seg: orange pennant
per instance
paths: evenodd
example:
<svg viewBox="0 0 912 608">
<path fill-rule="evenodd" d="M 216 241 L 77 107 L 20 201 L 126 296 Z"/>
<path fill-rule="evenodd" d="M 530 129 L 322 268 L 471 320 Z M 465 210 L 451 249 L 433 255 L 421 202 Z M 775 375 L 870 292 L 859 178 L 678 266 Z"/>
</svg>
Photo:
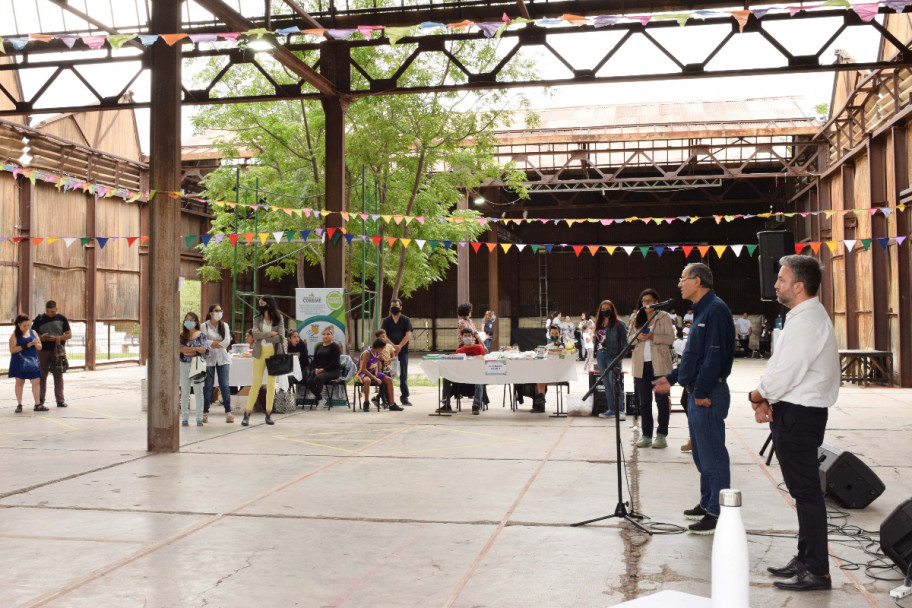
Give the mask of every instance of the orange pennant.
<svg viewBox="0 0 912 608">
<path fill-rule="evenodd" d="M 730 11 L 730 12 L 738 23 L 739 25 L 739 32 L 743 33 L 744 28 L 751 14 L 751 10 L 741 10 L 737 11 Z"/>
<path fill-rule="evenodd" d="M 497 243 L 485 243 L 489 251 L 489 252 L 493 252 L 495 249 L 497 245 Z"/>
<path fill-rule="evenodd" d="M 599 246 L 595 245 L 591 245 L 587 247 L 590 253 L 593 257 L 595 256 L 599 248 Z"/>
<path fill-rule="evenodd" d="M 182 39 L 187 37 L 187 33 L 178 33 L 176 34 L 161 34 L 160 36 L 169 46 L 173 46 L 174 44 Z"/>
<path fill-rule="evenodd" d="M 710 249 L 710 246 L 698 246 L 697 248 L 701 256 L 701 257 L 705 257 Z"/>
</svg>

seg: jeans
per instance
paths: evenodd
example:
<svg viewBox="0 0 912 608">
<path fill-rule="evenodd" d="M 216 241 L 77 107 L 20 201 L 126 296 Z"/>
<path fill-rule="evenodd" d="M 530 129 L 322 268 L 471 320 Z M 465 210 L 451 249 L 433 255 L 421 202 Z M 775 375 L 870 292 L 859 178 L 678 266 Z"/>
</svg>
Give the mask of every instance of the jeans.
<svg viewBox="0 0 912 608">
<path fill-rule="evenodd" d="M 50 373 L 50 365 L 57 356 L 56 349 L 45 350 L 38 351 L 38 356 L 41 374 L 39 386 L 39 392 L 40 402 L 43 404 L 45 400 L 48 374 Z M 54 390 L 56 403 L 65 403 L 64 392 L 64 381 L 63 374 L 52 374 L 54 381 Z"/>
<path fill-rule="evenodd" d="M 728 414 L 730 402 L 729 386 L 725 382 L 715 384 L 710 395 L 711 407 L 696 406 L 694 394 L 689 395 L 688 417 L 693 459 L 700 474 L 700 504 L 710 515 L 718 517 L 720 513 L 719 496 L 721 490 L 731 488 L 729 455 L 725 443 L 725 425 L 724 421 Z"/>
<path fill-rule="evenodd" d="M 484 406 L 485 385 L 481 384 L 476 384 L 474 390 L 473 404 L 473 408 L 477 407 L 480 409 Z"/>
<path fill-rule="evenodd" d="M 614 384 L 620 374 L 621 368 L 620 363 L 602 378 L 606 394 L 607 412 L 616 412 L 614 396 Z M 602 350 L 597 350 L 596 355 L 599 372 L 603 372 L 614 358 L 613 356 L 609 356 L 608 353 Z M 623 388 L 621 388 L 621 398 L 623 401 Z"/>
<path fill-rule="evenodd" d="M 643 365 L 642 377 L 633 379 L 639 403 L 639 412 L 642 419 L 642 436 L 652 438 L 654 423 L 652 410 L 653 388 L 651 383 L 655 379 L 652 362 L 645 361 Z M 656 394 L 655 399 L 658 412 L 658 422 L 657 435 L 667 436 L 670 416 L 670 398 L 668 394 Z"/>
<path fill-rule="evenodd" d="M 829 571 L 827 539 L 828 535 L 826 506 L 819 482 L 817 451 L 824 438 L 828 412 L 827 408 L 809 407 L 783 402 L 773 404 L 773 420 L 770 425 L 774 447 L 787 488 L 795 500 L 799 526 L 798 541 L 798 557 L 807 567 L 810 572 L 817 575 L 826 575 Z"/>
<path fill-rule="evenodd" d="M 490 347 L 492 342 L 492 338 L 489 338 L 484 341 L 484 344 L 486 351 L 490 352 Z"/>
<path fill-rule="evenodd" d="M 180 399 L 181 421 L 189 421 L 189 405 L 191 388 L 195 396 L 195 409 L 197 422 L 202 424 L 203 416 L 203 389 L 204 385 L 203 381 L 191 383 L 189 376 L 191 362 L 182 362 L 180 364 Z"/>
<path fill-rule="evenodd" d="M 229 380 L 230 364 L 222 364 L 224 365 L 207 366 L 207 372 L 204 385 L 204 412 L 208 413 L 210 409 L 216 376 L 221 393 L 222 399 L 226 413 L 231 412 L 231 396 L 229 384 Z"/>
<path fill-rule="evenodd" d="M 398 353 L 398 360 L 400 364 L 400 392 L 402 401 L 407 401 L 410 394 L 408 383 L 408 351 L 403 350 Z"/>
</svg>

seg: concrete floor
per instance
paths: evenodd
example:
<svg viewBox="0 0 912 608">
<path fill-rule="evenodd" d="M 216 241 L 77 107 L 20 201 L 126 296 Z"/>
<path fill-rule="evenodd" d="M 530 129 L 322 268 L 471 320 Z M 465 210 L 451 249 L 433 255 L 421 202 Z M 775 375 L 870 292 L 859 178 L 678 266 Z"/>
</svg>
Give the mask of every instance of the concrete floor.
<svg viewBox="0 0 912 608">
<path fill-rule="evenodd" d="M 614 518 L 575 529 L 567 524 L 611 513 L 617 503 L 614 425 L 596 418 L 555 418 L 502 408 L 498 388 L 491 409 L 477 418 L 466 412 L 447 418 L 431 417 L 437 388 L 413 388 L 413 406 L 404 412 L 297 411 L 268 428 L 258 414 L 249 428 L 227 423 L 215 412 L 207 426 L 181 429 L 181 453 L 147 455 L 139 389 L 143 368 L 127 367 L 66 374 L 69 409 L 15 415 L 12 380 L 0 380 L 0 606 L 302 607 L 583 607 L 608 606 L 668 588 L 709 597 L 712 538 L 680 534 L 647 536 Z M 764 567 L 785 563 L 794 552 L 796 520 L 789 498 L 776 488 L 781 478 L 776 462 L 767 469 L 757 453 L 768 431 L 754 423 L 745 396 L 765 367 L 762 361 L 737 361 L 732 378 L 733 406 L 727 423 L 733 485 L 744 491 L 743 519 L 749 531 L 752 607 L 805 607 L 894 606 L 887 592 L 899 583 L 874 581 L 861 570 L 840 570 L 839 564 L 869 561 L 861 542 L 831 535 L 833 592 L 799 595 L 776 590 Z M 909 432 L 912 426 L 912 390 L 844 387 L 830 417 L 827 441 L 856 452 L 886 483 L 887 491 L 869 507 L 838 521 L 876 532 L 881 522 L 910 492 Z M 698 477 L 690 456 L 678 451 L 687 434 L 684 413 L 672 413 L 669 450 L 636 449 L 632 417 L 622 424 L 622 441 L 635 507 L 656 522 L 685 525 L 679 512 L 696 504 Z M 572 387 L 570 399 L 578 399 L 586 388 L 582 380 Z"/>
</svg>

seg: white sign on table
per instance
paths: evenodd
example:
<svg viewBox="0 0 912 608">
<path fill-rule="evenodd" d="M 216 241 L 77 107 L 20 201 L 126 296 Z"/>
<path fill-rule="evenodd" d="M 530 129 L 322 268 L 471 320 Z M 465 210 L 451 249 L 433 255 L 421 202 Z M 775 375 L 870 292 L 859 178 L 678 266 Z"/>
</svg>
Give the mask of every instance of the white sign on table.
<svg viewBox="0 0 912 608">
<path fill-rule="evenodd" d="M 488 361 L 486 360 L 484 365 L 485 375 L 505 375 L 507 372 L 507 365 L 505 361 L 496 361 L 492 360 Z"/>
</svg>

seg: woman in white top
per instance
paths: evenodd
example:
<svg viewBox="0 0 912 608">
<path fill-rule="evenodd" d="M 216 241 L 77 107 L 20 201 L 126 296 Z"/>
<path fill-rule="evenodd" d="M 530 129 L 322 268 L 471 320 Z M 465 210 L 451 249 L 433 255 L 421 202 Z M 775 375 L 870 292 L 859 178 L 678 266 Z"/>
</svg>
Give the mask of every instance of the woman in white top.
<svg viewBox="0 0 912 608">
<path fill-rule="evenodd" d="M 217 379 L 226 415 L 226 423 L 234 423 L 234 417 L 231 411 L 231 396 L 229 384 L 229 376 L 231 360 L 228 351 L 231 340 L 230 330 L 228 324 L 221 321 L 223 313 L 222 308 L 219 304 L 213 304 L 209 308 L 202 330 L 206 335 L 209 345 L 209 353 L 206 358 L 207 372 L 204 387 L 204 422 L 208 422 L 208 417 L 216 379 Z"/>
</svg>

